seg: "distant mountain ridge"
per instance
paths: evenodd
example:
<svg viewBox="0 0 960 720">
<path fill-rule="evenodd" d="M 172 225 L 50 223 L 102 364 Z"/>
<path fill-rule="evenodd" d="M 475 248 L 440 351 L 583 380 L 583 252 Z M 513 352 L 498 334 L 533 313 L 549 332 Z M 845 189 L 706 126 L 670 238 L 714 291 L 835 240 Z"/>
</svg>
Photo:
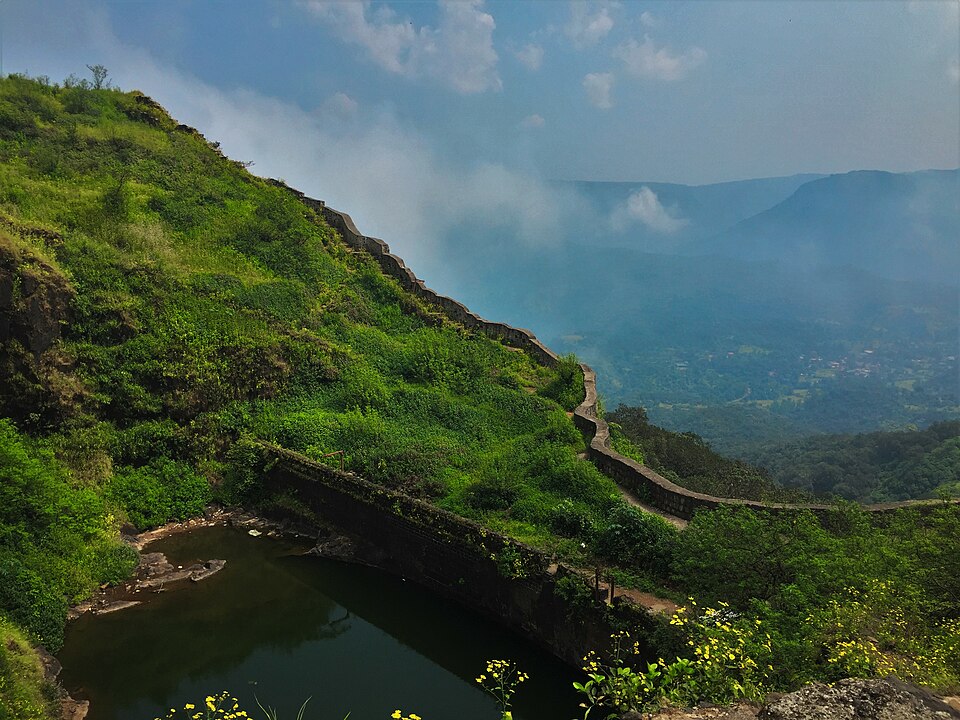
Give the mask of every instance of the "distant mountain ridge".
<svg viewBox="0 0 960 720">
<path fill-rule="evenodd" d="M 816 174 L 799 174 L 790 176 L 742 180 L 695 186 L 673 183 L 651 182 L 628 182 L 576 181 L 569 183 L 601 213 L 608 216 L 623 206 L 631 194 L 645 187 L 654 192 L 660 204 L 668 209 L 674 209 L 686 224 L 674 236 L 686 242 L 700 238 L 704 239 L 729 228 L 784 201 L 806 183 L 827 176 Z M 645 229 L 641 223 L 635 223 L 623 228 L 621 232 L 613 229 L 611 234 L 629 236 L 631 246 L 635 246 L 638 234 L 656 236 L 656 232 Z"/>
<path fill-rule="evenodd" d="M 688 248 L 689 252 L 763 261 L 775 261 L 809 269 L 825 266 L 855 267 L 888 279 L 921 281 L 957 285 L 960 280 L 960 170 L 932 170 L 903 174 L 875 171 L 859 171 L 815 179 L 801 185 L 783 201 L 705 240 L 692 243 Z"/>
<path fill-rule="evenodd" d="M 562 229 L 539 243 L 522 243 L 507 224 L 463 223 L 437 243 L 426 277 L 441 275 L 448 291 L 485 315 L 535 329 L 539 337 L 560 352 L 575 352 L 597 370 L 601 390 L 613 407 L 619 402 L 646 407 L 653 421 L 675 430 L 695 430 L 721 451 L 736 452 L 759 441 L 778 442 L 818 432 L 866 432 L 928 423 L 960 417 L 960 385 L 957 381 L 960 217 L 957 169 L 898 174 L 875 171 L 748 180 L 697 187 L 655 182 L 582 182 L 562 184 L 580 203 L 564 216 Z M 678 222 L 656 224 L 657 212 Z M 631 212 L 630 198 L 643 200 Z"/>
</svg>

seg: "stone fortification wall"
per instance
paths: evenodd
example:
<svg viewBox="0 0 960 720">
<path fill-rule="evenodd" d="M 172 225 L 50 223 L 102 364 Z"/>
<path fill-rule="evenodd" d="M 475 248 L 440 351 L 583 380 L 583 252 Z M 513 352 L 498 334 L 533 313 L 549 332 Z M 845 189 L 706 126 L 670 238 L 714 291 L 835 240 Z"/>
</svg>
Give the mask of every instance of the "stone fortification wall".
<svg viewBox="0 0 960 720">
<path fill-rule="evenodd" d="M 557 363 L 558 356 L 540 342 L 532 332 L 497 322 L 489 321 L 472 312 L 462 304 L 451 298 L 439 294 L 427 287 L 404 262 L 401 258 L 391 253 L 388 244 L 382 240 L 364 235 L 359 231 L 350 216 L 327 206 L 322 202 L 297 193 L 303 202 L 321 214 L 329 225 L 338 231 L 346 243 L 352 247 L 365 251 L 375 258 L 385 273 L 399 281 L 402 287 L 440 310 L 450 319 L 464 326 L 527 352 L 539 362 L 551 367 Z"/>
<path fill-rule="evenodd" d="M 574 414 L 574 423 L 589 440 L 588 455 L 601 472 L 612 478 L 618 485 L 657 508 L 677 517 L 690 520 L 698 509 L 713 509 L 722 505 L 748 508 L 770 512 L 790 512 L 809 510 L 822 517 L 835 510 L 834 506 L 823 504 L 779 504 L 731 498 L 722 498 L 694 492 L 677 485 L 644 465 L 622 455 L 611 448 L 608 424 L 597 416 L 596 374 L 586 365 L 581 365 L 584 371 L 585 398 Z M 940 500 L 915 500 L 862 506 L 867 512 L 890 512 L 903 508 L 911 507 L 924 512 L 943 504 Z M 959 504 L 960 500 L 952 500 L 952 504 Z"/>
<path fill-rule="evenodd" d="M 523 634 L 574 666 L 578 665 L 586 647 L 604 651 L 615 628 L 626 624 L 648 638 L 659 622 L 621 597 L 610 607 L 592 597 L 587 582 L 567 567 L 553 563 L 546 554 L 430 504 L 316 462 L 294 452 L 263 443 L 268 462 L 264 477 L 269 489 L 291 495 L 301 505 L 353 540 L 355 547 L 336 553 L 341 558 L 372 565 L 412 580 L 487 615 Z M 579 601 L 570 602 L 569 586 L 579 587 Z"/>
<path fill-rule="evenodd" d="M 608 424 L 597 413 L 596 375 L 588 365 L 581 364 L 584 377 L 584 400 L 574 413 L 573 421 L 589 441 L 588 455 L 599 469 L 628 491 L 661 510 L 684 519 L 690 519 L 699 508 L 715 508 L 721 505 L 738 506 L 774 512 L 809 510 L 822 515 L 833 509 L 828 505 L 803 505 L 779 504 L 718 497 L 693 492 L 677 485 L 645 466 L 618 453 L 611 447 Z M 367 252 L 376 259 L 386 274 L 397 279 L 404 288 L 439 309 L 450 319 L 472 329 L 530 353 L 538 362 L 553 367 L 559 357 L 537 339 L 530 331 L 483 319 L 455 300 L 438 294 L 425 286 L 398 256 L 391 254 L 385 241 L 362 235 L 349 215 L 329 207 L 323 201 L 312 199 L 289 187 L 281 185 L 295 194 L 307 205 L 322 215 L 328 224 L 339 232 L 349 246 Z M 922 510 L 937 506 L 942 501 L 908 501 L 863 506 L 868 512 L 887 512 L 906 507 L 915 507 Z"/>
</svg>

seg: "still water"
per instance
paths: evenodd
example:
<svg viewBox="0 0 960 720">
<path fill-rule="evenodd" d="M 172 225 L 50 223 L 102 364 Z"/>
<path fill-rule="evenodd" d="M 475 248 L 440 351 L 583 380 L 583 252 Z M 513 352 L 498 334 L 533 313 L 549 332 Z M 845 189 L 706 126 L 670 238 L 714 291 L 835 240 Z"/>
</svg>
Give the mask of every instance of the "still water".
<svg viewBox="0 0 960 720">
<path fill-rule="evenodd" d="M 145 604 L 103 616 L 84 615 L 68 627 L 65 645 L 59 656 L 64 668 L 60 680 L 76 696 L 91 700 L 90 720 L 152 720 L 187 702 L 201 703 L 204 696 L 228 689 L 252 715 L 256 707 L 253 694 L 279 710 L 281 720 L 293 720 L 302 701 L 311 697 L 304 720 L 341 720 L 350 711 L 350 720 L 387 720 L 395 708 L 417 713 L 426 720 L 497 720 L 496 704 L 474 682 L 489 658 L 513 658 L 532 678 L 521 686 L 514 707 L 515 720 L 568 720 L 579 715 L 571 683 L 577 672 L 492 622 L 419 587 L 376 570 L 300 555 L 304 548 L 285 541 L 256 538 L 229 528 L 204 528 L 166 538 L 151 545 L 147 550 L 164 552 L 176 566 L 213 558 L 227 559 L 227 566 L 213 577 L 178 590 L 153 594 Z"/>
</svg>

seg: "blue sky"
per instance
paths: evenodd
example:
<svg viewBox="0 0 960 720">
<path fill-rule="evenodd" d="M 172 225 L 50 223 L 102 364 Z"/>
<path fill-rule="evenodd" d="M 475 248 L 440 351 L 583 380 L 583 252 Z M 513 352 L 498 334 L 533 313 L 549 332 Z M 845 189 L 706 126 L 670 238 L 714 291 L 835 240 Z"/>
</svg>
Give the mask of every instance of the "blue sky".
<svg viewBox="0 0 960 720">
<path fill-rule="evenodd" d="M 557 207 L 576 207 L 576 198 L 559 196 L 543 179 L 582 179 L 702 183 L 809 172 L 842 172 L 858 169 L 906 170 L 960 166 L 960 4 L 957 0 L 749 2 L 343 2 L 268 0 L 120 1 L 98 0 L 0 0 L 4 71 L 61 78 L 86 74 L 85 63 L 103 63 L 121 88 L 142 88 L 180 119 L 219 141 L 232 158 L 255 161 L 253 171 L 278 177 L 354 212 L 364 229 L 406 242 L 495 209 L 512 215 L 522 236 L 544 237 L 558 220 Z"/>
</svg>

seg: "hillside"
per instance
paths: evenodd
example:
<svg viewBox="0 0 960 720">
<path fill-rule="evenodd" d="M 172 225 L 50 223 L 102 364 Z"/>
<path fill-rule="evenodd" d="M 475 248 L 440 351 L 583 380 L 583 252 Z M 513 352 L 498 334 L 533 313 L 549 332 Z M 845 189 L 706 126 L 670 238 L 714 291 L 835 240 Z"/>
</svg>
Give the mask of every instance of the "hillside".
<svg viewBox="0 0 960 720">
<path fill-rule="evenodd" d="M 9 490 L 0 521 L 0 566 L 5 578 L 0 607 L 56 648 L 67 602 L 122 574 L 130 561 L 115 545 L 119 519 L 142 528 L 197 514 L 210 499 L 241 500 L 255 481 L 243 473 L 245 438 L 263 438 L 318 458 L 341 451 L 347 469 L 533 540 L 553 543 L 547 527 L 556 503 L 570 498 L 583 516 L 601 518 L 615 492 L 613 484 L 576 455 L 584 443 L 564 412 L 582 400 L 582 377 L 573 360 L 550 369 L 492 340 L 472 334 L 405 292 L 366 255 L 351 252 L 325 222 L 288 190 L 254 177 L 191 128 L 179 125 L 148 97 L 79 85 L 58 87 L 11 76 L 0 84 L 0 390 L 6 484 L 34 476 L 36 491 Z M 14 587 L 40 584 L 49 604 L 22 604 Z M 41 558 L 53 542 L 67 566 L 52 566 Z M 82 549 L 93 538 L 103 538 L 103 553 Z"/>
<path fill-rule="evenodd" d="M 809 493 L 809 488 L 787 487 L 772 478 L 764 469 L 739 460 L 732 460 L 715 452 L 698 436 L 692 432 L 679 433 L 666 430 L 651 423 L 644 408 L 621 405 L 606 417 L 614 425 L 614 448 L 620 435 L 642 454 L 644 464 L 680 486 L 696 492 L 718 497 L 746 499 L 788 503 L 816 503 L 824 500 Z M 630 446 L 619 451 L 630 455 Z"/>
<path fill-rule="evenodd" d="M 937 496 L 939 492 L 954 496 L 960 492 L 960 421 L 936 423 L 923 430 L 872 433 L 853 435 L 817 436 L 800 441 L 773 446 L 748 455 L 751 461 L 768 469 L 775 480 L 783 485 L 805 489 L 818 493 L 833 493 L 848 499 L 863 502 L 882 502 Z"/>
<path fill-rule="evenodd" d="M 370 254 L 348 247 L 307 202 L 282 184 L 257 178 L 192 128 L 178 124 L 151 98 L 74 82 L 59 86 L 14 76 L 0 81 L 0 569 L 0 715 L 32 720 L 50 718 L 31 641 L 59 647 L 67 608 L 98 586 L 126 578 L 137 558 L 118 533 L 199 515 L 210 501 L 310 518 L 293 496 L 267 492 L 260 475 L 258 438 L 352 470 L 366 479 L 478 522 L 478 534 L 499 531 L 579 568 L 602 567 L 621 585 L 731 608 L 737 619 L 726 641 L 738 662 L 719 675 L 702 650 L 722 626 L 691 609 L 689 628 L 651 621 L 651 650 L 678 654 L 674 667 L 693 669 L 677 697 L 721 701 L 848 674 L 894 674 L 940 688 L 957 687 L 960 671 L 948 649 L 958 642 L 957 572 L 960 512 L 955 504 L 896 513 L 879 520 L 851 506 L 827 511 L 823 523 L 810 511 L 776 515 L 734 508 L 696 514 L 684 531 L 623 501 L 615 484 L 579 456 L 586 444 L 567 413 L 584 399 L 583 370 L 572 356 L 545 367 L 526 353 L 468 330 L 385 275 Z M 668 453 L 656 446 L 656 432 L 647 453 L 660 464 L 688 461 L 693 474 L 737 466 L 679 444 Z M 578 607 L 600 605 L 577 574 L 549 582 L 574 618 Z"/>
</svg>

